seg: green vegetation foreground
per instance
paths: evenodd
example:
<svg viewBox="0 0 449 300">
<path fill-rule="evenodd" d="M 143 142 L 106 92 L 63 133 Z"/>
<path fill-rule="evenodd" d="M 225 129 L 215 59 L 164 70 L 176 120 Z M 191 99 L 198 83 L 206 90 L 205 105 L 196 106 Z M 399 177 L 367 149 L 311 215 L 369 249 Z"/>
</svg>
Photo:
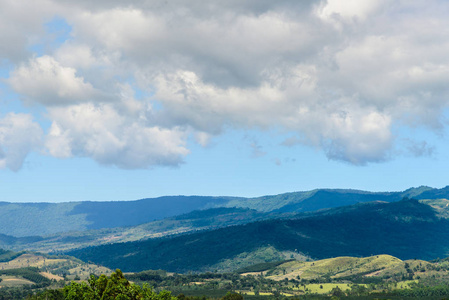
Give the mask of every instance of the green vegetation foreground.
<svg viewBox="0 0 449 300">
<path fill-rule="evenodd" d="M 110 277 L 103 275 L 97 277 L 92 275 L 88 282 L 80 282 L 82 283 L 73 282 L 60 290 L 49 290 L 33 296 L 29 297 L 29 299 L 53 299 L 57 300 L 61 299 L 68 300 L 108 300 L 110 299 L 121 300 L 174 300 L 178 298 L 172 296 L 170 292 L 166 291 L 162 291 L 158 294 L 153 291 L 149 286 L 145 285 L 142 287 L 131 283 L 126 279 L 121 271 L 117 269 Z"/>
<path fill-rule="evenodd" d="M 124 276 L 121 270 L 117 269 L 111 276 L 102 275 L 97 277 L 93 274 L 87 282 L 72 282 L 62 289 L 56 290 L 46 290 L 37 294 L 26 297 L 30 300 L 117 300 L 177 300 L 178 298 L 171 295 L 171 292 L 164 290 L 159 293 L 154 292 L 146 283 L 143 287 L 129 282 Z M 238 294 L 229 292 L 226 296 L 220 299 L 227 300 L 243 300 L 242 296 Z M 198 297 L 186 297 L 182 295 L 181 299 L 195 299 Z"/>
</svg>

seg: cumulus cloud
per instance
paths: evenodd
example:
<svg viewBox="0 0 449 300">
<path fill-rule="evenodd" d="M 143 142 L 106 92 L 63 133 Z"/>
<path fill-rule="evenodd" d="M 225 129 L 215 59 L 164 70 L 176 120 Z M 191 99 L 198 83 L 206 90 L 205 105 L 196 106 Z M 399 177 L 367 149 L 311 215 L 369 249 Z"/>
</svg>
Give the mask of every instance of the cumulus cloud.
<svg viewBox="0 0 449 300">
<path fill-rule="evenodd" d="M 391 1 L 387 0 L 368 0 L 364 1 L 350 0 L 330 0 L 322 2 L 317 11 L 319 17 L 325 21 L 333 23 L 338 27 L 338 22 L 348 22 L 350 23 L 360 21 L 365 21 L 371 14 L 376 12 Z"/>
<path fill-rule="evenodd" d="M 88 101 L 95 97 L 99 97 L 102 95 L 94 89 L 90 83 L 86 83 L 82 77 L 76 76 L 76 69 L 61 66 L 54 58 L 45 55 L 37 58 L 31 59 L 28 64 L 22 65 L 13 71 L 10 78 L 7 81 L 15 91 L 24 96 L 27 102 L 37 102 L 46 105 L 61 105 Z"/>
<path fill-rule="evenodd" d="M 112 105 L 106 104 L 99 105 L 87 104 L 81 104 L 68 107 L 55 107 L 49 109 L 49 115 L 53 121 L 46 140 L 46 146 L 50 154 L 57 157 L 68 157 L 75 156 L 90 157 L 102 164 L 109 165 L 114 165 L 124 168 L 145 168 L 155 165 L 176 165 L 182 162 L 183 158 L 189 151 L 184 147 L 185 141 L 185 133 L 180 130 L 146 126 L 138 117 L 119 113 Z"/>
<path fill-rule="evenodd" d="M 8 60 L 17 63 L 26 58 L 30 52 L 29 47 L 35 43 L 44 32 L 44 28 L 43 23 L 56 12 L 57 4 L 44 0 L 30 2 L 23 0 L 5 0 L 0 2 L 0 38 L 2 42 L 0 48 L 0 56 L 1 60 Z"/>
<path fill-rule="evenodd" d="M 17 172 L 21 167 L 27 155 L 30 151 L 39 149 L 43 133 L 39 125 L 32 120 L 32 116 L 25 114 L 20 114 L 10 113 L 0 119 L 0 169 L 7 168 Z"/>
<path fill-rule="evenodd" d="M 177 165 L 188 152 L 186 141 L 190 135 L 201 145 L 206 146 L 212 138 L 231 128 L 235 130 L 272 130 L 291 137 L 282 144 L 289 146 L 305 145 L 321 149 L 329 159 L 345 161 L 357 165 L 388 160 L 395 156 L 395 147 L 403 147 L 392 133 L 393 126 L 420 127 L 440 131 L 446 127 L 443 116 L 448 104 L 449 53 L 447 2 L 436 0 L 424 3 L 409 1 L 359 1 L 353 0 L 273 1 L 183 1 L 76 1 L 68 2 L 40 0 L 35 14 L 16 15 L 25 2 L 6 1 L 0 14 L 12 23 L 17 41 L 0 28 L 0 36 L 10 42 L 0 53 L 15 65 L 7 82 L 26 102 L 44 106 L 52 125 L 46 133 L 46 146 L 49 154 L 59 157 L 82 156 L 91 157 L 103 164 L 112 164 L 125 168 L 149 167 L 153 165 Z M 33 41 L 45 38 L 44 23 L 56 15 L 69 23 L 72 29 L 70 39 L 43 55 L 37 55 L 27 48 Z M 418 145 L 412 151 L 418 155 L 426 155 L 428 147 Z M 23 25 L 16 24 L 9 15 L 24 19 Z"/>
</svg>

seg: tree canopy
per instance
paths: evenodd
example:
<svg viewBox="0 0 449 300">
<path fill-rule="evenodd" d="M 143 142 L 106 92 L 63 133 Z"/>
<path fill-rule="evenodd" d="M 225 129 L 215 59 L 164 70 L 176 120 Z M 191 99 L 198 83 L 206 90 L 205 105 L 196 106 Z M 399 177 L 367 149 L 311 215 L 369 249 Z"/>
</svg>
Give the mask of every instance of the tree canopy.
<svg viewBox="0 0 449 300">
<path fill-rule="evenodd" d="M 64 300 L 107 300 L 111 299 L 120 300 L 172 300 L 177 299 L 167 291 L 163 291 L 158 294 L 156 293 L 148 286 L 141 287 L 138 285 L 130 283 L 124 276 L 121 270 L 117 269 L 111 276 L 102 275 L 98 277 L 92 275 L 88 281 L 88 283 L 84 282 L 79 283 L 73 282 L 63 289 Z"/>
</svg>

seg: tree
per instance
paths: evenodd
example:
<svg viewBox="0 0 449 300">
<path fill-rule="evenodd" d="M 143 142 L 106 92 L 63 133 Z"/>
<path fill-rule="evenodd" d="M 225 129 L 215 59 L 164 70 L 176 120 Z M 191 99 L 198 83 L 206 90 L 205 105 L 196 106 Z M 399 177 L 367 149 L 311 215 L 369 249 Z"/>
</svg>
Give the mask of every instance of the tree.
<svg viewBox="0 0 449 300">
<path fill-rule="evenodd" d="M 337 286 L 333 288 L 330 293 L 331 293 L 331 296 L 340 297 L 346 296 L 345 295 L 345 293 Z"/>
<path fill-rule="evenodd" d="M 237 293 L 233 293 L 229 292 L 222 298 L 220 299 L 223 300 L 242 300 L 244 299 L 243 296 Z"/>
<path fill-rule="evenodd" d="M 88 284 L 84 282 L 78 283 L 73 281 L 69 286 L 64 287 L 63 291 L 65 300 L 147 300 L 172 300 L 177 299 L 167 291 L 163 291 L 158 294 L 156 293 L 148 286 L 141 287 L 131 283 L 126 279 L 121 271 L 118 269 L 109 276 L 103 275 L 99 277 L 92 275 L 88 281 Z"/>
</svg>

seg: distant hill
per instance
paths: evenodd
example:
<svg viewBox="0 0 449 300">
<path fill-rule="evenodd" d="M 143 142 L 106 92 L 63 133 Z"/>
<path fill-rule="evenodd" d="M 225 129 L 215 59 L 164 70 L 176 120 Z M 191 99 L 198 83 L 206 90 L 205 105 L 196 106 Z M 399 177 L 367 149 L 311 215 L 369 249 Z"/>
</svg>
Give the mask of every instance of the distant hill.
<svg viewBox="0 0 449 300">
<path fill-rule="evenodd" d="M 247 208 L 266 213 L 270 212 L 279 213 L 305 212 L 354 204 L 362 202 L 377 201 L 395 202 L 405 197 L 423 199 L 449 198 L 449 187 L 438 189 L 427 187 L 419 187 L 400 192 L 370 192 L 354 190 L 322 189 L 303 192 L 297 192 L 251 198 L 194 196 L 172 196 L 144 199 L 133 201 L 94 202 L 90 201 L 80 202 L 50 203 L 18 203 L 0 202 L 0 234 L 17 237 L 34 236 L 43 236 L 57 233 L 95 229 L 112 228 L 138 225 L 195 211 L 212 208 L 227 207 Z"/>
<path fill-rule="evenodd" d="M 222 207 L 195 211 L 180 215 L 135 226 L 97 229 L 81 231 L 72 231 L 64 233 L 59 233 L 41 237 L 16 237 L 0 234 L 0 247 L 15 250 L 30 250 L 44 252 L 58 252 L 76 248 L 123 242 L 134 241 L 151 238 L 187 233 L 202 230 L 209 230 L 229 226 L 246 224 L 251 222 L 284 216 L 289 214 L 283 214 L 265 213 L 250 209 L 244 208 L 230 208 Z"/>
<path fill-rule="evenodd" d="M 364 203 L 298 215 L 295 219 L 262 221 L 239 226 L 233 226 L 215 230 L 167 238 L 153 239 L 144 241 L 114 244 L 77 250 L 67 253 L 86 261 L 91 261 L 112 268 L 120 268 L 126 271 L 138 271 L 148 269 L 162 269 L 179 272 L 210 270 L 216 265 L 234 258 L 245 253 L 250 253 L 271 247 L 278 251 L 273 260 L 279 260 L 279 252 L 302 253 L 315 259 L 321 259 L 339 256 L 368 256 L 378 254 L 389 254 L 404 260 L 416 258 L 426 260 L 449 256 L 449 219 L 445 218 L 448 208 L 449 200 L 420 201 L 414 200 L 404 200 L 396 202 L 376 202 Z M 266 261 L 271 259 L 267 256 Z"/>
<path fill-rule="evenodd" d="M 95 202 L 88 201 L 82 202 L 54 203 L 14 203 L 0 202 L 0 234 L 4 234 L 17 237 L 32 236 L 42 236 L 61 232 L 78 231 L 92 229 L 109 228 L 138 225 L 152 221 L 174 216 L 201 209 L 224 206 L 230 199 L 223 197 L 173 196 L 169 197 L 152 198 L 133 201 Z"/>
</svg>

